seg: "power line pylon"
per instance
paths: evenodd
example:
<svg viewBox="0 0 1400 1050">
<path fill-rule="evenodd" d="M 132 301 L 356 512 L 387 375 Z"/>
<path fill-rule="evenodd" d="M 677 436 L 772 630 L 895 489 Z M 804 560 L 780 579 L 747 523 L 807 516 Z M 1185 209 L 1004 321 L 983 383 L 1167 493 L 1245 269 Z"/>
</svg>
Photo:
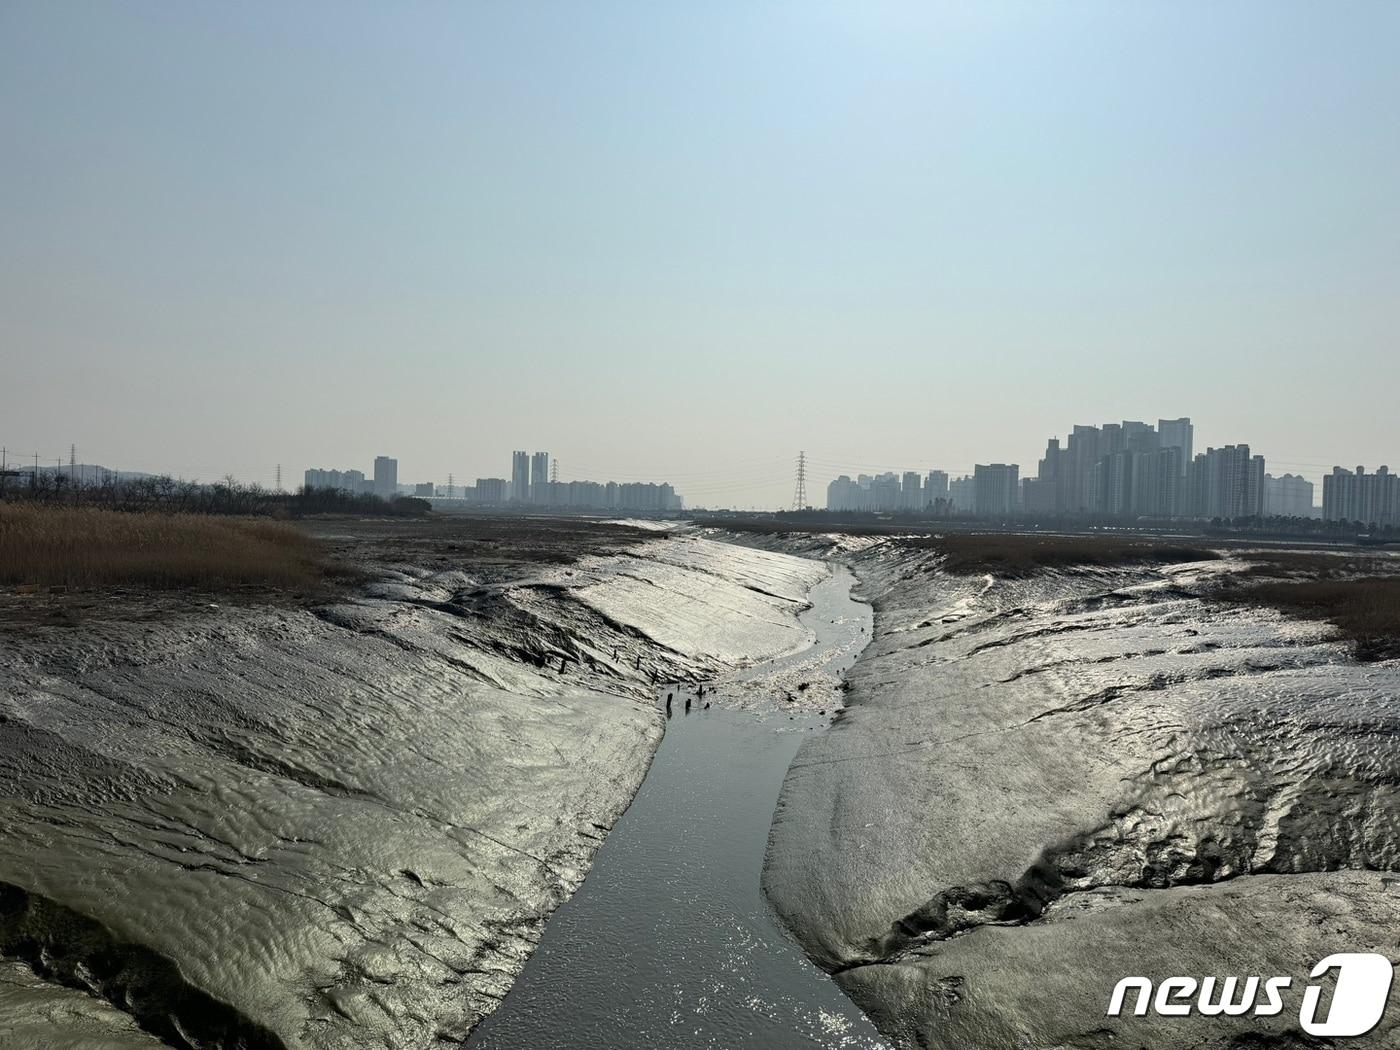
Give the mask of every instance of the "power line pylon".
<svg viewBox="0 0 1400 1050">
<path fill-rule="evenodd" d="M 807 505 L 805 482 L 806 482 L 806 468 L 805 451 L 800 451 L 797 461 L 793 510 L 802 511 Z"/>
<path fill-rule="evenodd" d="M 558 476 L 559 462 L 556 458 L 551 461 L 551 483 L 558 483 Z"/>
</svg>

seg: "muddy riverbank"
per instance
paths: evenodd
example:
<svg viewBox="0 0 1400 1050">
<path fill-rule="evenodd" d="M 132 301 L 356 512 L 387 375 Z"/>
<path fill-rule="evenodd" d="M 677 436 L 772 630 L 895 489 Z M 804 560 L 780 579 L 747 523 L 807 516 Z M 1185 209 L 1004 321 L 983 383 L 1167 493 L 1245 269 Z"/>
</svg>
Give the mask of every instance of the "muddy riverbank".
<svg viewBox="0 0 1400 1050">
<path fill-rule="evenodd" d="M 663 686 L 657 702 L 674 697 L 663 743 L 635 801 L 607 838 L 581 888 L 550 920 L 538 949 L 501 1005 L 474 1033 L 469 1045 L 484 1050 L 524 1050 L 536 1047 L 678 1048 L 879 1048 L 887 1045 L 842 990 L 808 960 L 776 918 L 760 888 L 776 794 L 802 739 L 825 729 L 835 709 L 824 707 L 838 694 L 843 673 L 868 641 L 869 608 L 849 598 L 851 575 L 841 568 L 813 588 L 802 618 L 813 644 L 709 682 L 704 692 Z"/>
<path fill-rule="evenodd" d="M 848 711 L 828 733 L 805 739 L 784 783 L 765 884 L 780 913 L 808 950 L 901 1047 L 1304 1046 L 1296 1001 L 1273 1017 L 1104 1017 L 1112 988 L 1127 975 L 1288 974 L 1300 990 L 1313 964 L 1334 951 L 1394 954 L 1400 860 L 1400 664 L 1360 664 L 1328 625 L 1211 600 L 1219 575 L 1240 571 L 1242 557 L 1191 564 L 1044 571 L 1019 579 L 944 576 L 935 553 L 874 539 L 844 550 L 875 608 L 876 638 L 849 675 Z M 1386 1029 L 1353 1045 L 1393 1045 Z M 806 554 L 823 540 L 797 540 Z"/>
<path fill-rule="evenodd" d="M 0 938 L 9 978 L 0 983 L 0 1031 L 41 1032 L 43 1017 L 80 1016 L 84 1032 L 106 1028 L 114 1046 L 134 1037 L 126 1017 L 166 1043 L 250 1047 L 415 1047 L 459 1040 L 504 997 L 550 914 L 580 883 L 598 845 L 632 798 L 662 734 L 653 681 L 706 679 L 806 644 L 798 613 L 826 569 L 804 560 L 699 540 L 608 528 L 573 553 L 542 529 L 526 533 L 514 558 L 508 529 L 445 551 L 442 537 L 399 533 L 343 598 L 323 605 L 181 604 L 167 598 L 130 617 L 122 595 L 112 616 L 88 610 L 79 624 L 8 619 L 0 660 Z M 382 549 L 352 523 L 333 525 L 327 540 L 348 550 Z M 119 1009 L 77 1009 L 76 994 Z"/>
<path fill-rule="evenodd" d="M 936 547 L 875 537 L 737 537 L 580 523 L 338 524 L 319 526 L 338 560 L 361 567 L 323 601 L 124 594 L 0 601 L 0 1042 L 19 1047 L 415 1047 L 463 1041 L 510 993 L 520 1004 L 474 1035 L 483 1047 L 562 1043 L 576 1035 L 595 1045 L 868 1045 L 877 1038 L 809 959 L 825 970 L 899 1047 L 1304 1047 L 1296 1006 L 1270 1017 L 1103 1018 L 1112 985 L 1126 975 L 1288 974 L 1300 990 L 1313 963 L 1334 951 L 1394 953 L 1400 910 L 1400 664 L 1359 662 L 1331 626 L 1216 597 L 1248 555 L 1166 564 L 1047 568 L 1011 578 L 945 574 Z M 825 614 L 819 593 L 837 580 L 822 558 L 851 566 L 874 625 Z M 649 768 L 666 720 L 656 687 L 676 684 L 672 744 L 657 759 L 655 783 L 618 825 Z M 1388 1046 L 1386 1029 L 1351 1044 Z"/>
</svg>

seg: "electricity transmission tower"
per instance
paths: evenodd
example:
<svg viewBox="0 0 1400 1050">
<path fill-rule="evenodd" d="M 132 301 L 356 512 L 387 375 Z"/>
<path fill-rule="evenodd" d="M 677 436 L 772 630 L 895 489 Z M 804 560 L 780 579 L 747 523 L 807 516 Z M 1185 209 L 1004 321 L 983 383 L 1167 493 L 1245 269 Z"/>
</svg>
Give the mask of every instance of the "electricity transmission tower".
<svg viewBox="0 0 1400 1050">
<path fill-rule="evenodd" d="M 792 510 L 801 511 L 807 506 L 806 489 L 806 466 L 805 451 L 800 451 L 797 462 L 795 484 L 795 491 Z"/>
<path fill-rule="evenodd" d="M 559 462 L 557 458 L 551 461 L 551 483 L 557 483 L 559 479 L 558 476 Z"/>
</svg>

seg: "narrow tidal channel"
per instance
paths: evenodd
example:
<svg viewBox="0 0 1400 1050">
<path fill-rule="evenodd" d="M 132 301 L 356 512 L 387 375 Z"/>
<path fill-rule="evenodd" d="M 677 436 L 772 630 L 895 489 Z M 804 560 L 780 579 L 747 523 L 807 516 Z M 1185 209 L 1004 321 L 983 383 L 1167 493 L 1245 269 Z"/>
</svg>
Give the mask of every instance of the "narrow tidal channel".
<svg viewBox="0 0 1400 1050">
<path fill-rule="evenodd" d="M 719 688 L 767 695 L 750 710 L 694 707 L 688 715 L 679 691 L 666 734 L 637 797 L 603 844 L 583 885 L 550 919 L 538 948 L 498 1009 L 475 1030 L 468 1046 L 498 1050 L 535 1050 L 548 1047 L 612 1048 L 887 1047 L 872 1025 L 827 976 L 811 964 L 775 918 L 759 887 L 769 831 L 781 783 L 805 732 L 821 732 L 826 720 L 814 715 L 789 715 L 784 695 L 795 678 L 840 675 L 869 640 L 870 610 L 850 598 L 851 575 L 840 569 L 814 590 L 803 622 L 817 637 L 812 648 L 747 670 Z"/>
</svg>

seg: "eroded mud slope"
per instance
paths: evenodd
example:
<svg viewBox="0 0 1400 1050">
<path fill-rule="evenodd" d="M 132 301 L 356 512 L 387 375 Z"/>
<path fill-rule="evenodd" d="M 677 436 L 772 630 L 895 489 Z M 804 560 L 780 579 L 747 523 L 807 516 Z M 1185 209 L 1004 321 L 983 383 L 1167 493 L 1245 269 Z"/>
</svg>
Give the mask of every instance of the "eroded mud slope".
<svg viewBox="0 0 1400 1050">
<path fill-rule="evenodd" d="M 662 537 L 628 542 L 568 564 L 489 573 L 383 568 L 358 597 L 321 609 L 211 608 L 138 623 L 116 618 L 70 630 L 34 628 L 6 633 L 0 655 L 0 953 L 0 1031 L 9 1045 L 144 1046 L 153 1034 L 171 1044 L 207 1047 L 419 1047 L 460 1040 L 505 993 L 551 912 L 581 881 L 595 847 L 635 793 L 661 731 L 651 681 L 711 674 L 805 644 L 796 616 L 822 565 L 697 539 Z"/>
<path fill-rule="evenodd" d="M 882 541 L 850 554 L 876 608 L 876 638 L 849 676 L 848 711 L 830 732 L 807 739 L 788 775 L 774 826 L 765 883 L 772 900 L 809 951 L 902 1045 L 945 1047 L 1075 1046 L 1289 1045 L 1298 1028 L 1297 1004 L 1274 1018 L 1104 1018 L 1110 990 L 1124 975 L 1291 975 L 1301 985 L 1313 963 L 1334 951 L 1377 951 L 1395 957 L 1400 901 L 1392 871 L 1400 868 L 1400 665 L 1355 663 L 1326 626 L 1209 601 L 1213 574 L 1237 571 L 1238 559 L 1165 568 L 1050 572 L 1027 580 L 953 579 L 937 573 L 935 559 Z M 1389 1029 L 1368 1041 L 1388 1046 Z"/>
</svg>

